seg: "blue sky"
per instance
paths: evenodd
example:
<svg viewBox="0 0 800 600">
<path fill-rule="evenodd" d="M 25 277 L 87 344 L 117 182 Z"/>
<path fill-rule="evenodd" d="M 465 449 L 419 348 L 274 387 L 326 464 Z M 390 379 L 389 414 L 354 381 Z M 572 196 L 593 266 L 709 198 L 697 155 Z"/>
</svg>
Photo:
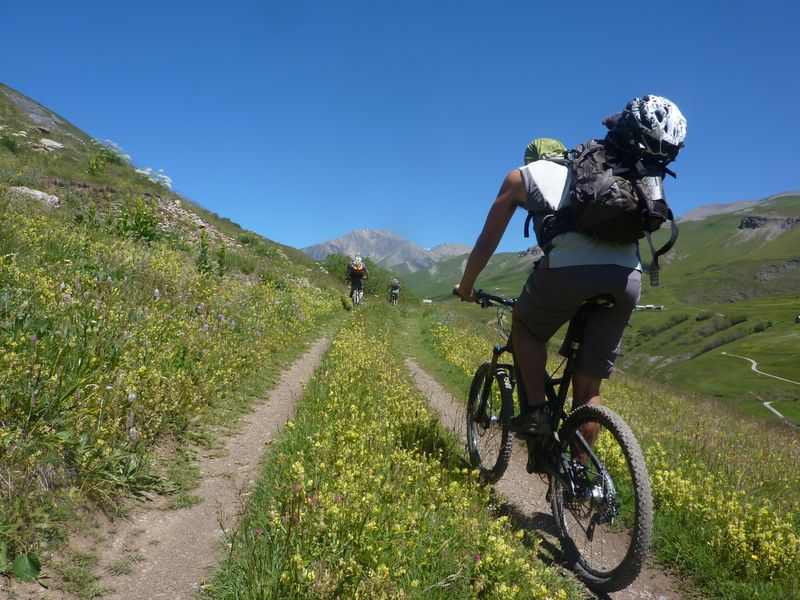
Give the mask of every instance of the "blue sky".
<svg viewBox="0 0 800 600">
<path fill-rule="evenodd" d="M 174 189 L 199 204 L 269 238 L 299 248 L 363 228 L 394 230 L 426 248 L 444 242 L 473 243 L 505 173 L 520 165 L 524 146 L 535 136 L 557 137 L 570 146 L 604 134 L 600 121 L 636 96 L 653 92 L 674 99 L 688 119 L 687 145 L 674 166 L 679 178 L 666 182 L 667 197 L 678 216 L 699 205 L 761 198 L 800 187 L 795 153 L 800 124 L 800 56 L 795 39 L 800 10 L 794 1 L 579 2 L 407 0 L 403 2 L 354 1 L 99 2 L 10 2 L 0 4 L 0 81 L 35 99 L 98 139 L 111 139 L 127 151 L 137 166 L 164 170 L 174 181 Z M 522 237 L 523 214 L 516 216 L 499 249 L 512 252 L 531 244 Z"/>
</svg>

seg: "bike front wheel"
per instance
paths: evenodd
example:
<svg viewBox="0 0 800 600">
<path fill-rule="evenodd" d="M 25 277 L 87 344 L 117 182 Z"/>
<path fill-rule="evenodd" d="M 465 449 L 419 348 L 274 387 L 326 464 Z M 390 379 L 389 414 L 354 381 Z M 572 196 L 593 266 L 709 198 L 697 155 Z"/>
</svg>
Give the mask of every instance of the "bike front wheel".
<svg viewBox="0 0 800 600">
<path fill-rule="evenodd" d="M 514 369 L 509 365 L 498 365 L 493 374 L 490 363 L 484 363 L 476 371 L 470 389 L 466 414 L 466 426 L 467 448 L 472 466 L 480 470 L 482 478 L 488 483 L 493 483 L 500 479 L 507 468 L 512 449 L 513 440 L 510 433 L 508 420 L 513 414 L 513 381 L 510 374 Z"/>
<path fill-rule="evenodd" d="M 559 431 L 561 463 L 556 473 L 550 476 L 551 505 L 568 565 L 589 587 L 602 592 L 618 591 L 630 585 L 639 575 L 649 551 L 652 533 L 653 509 L 649 477 L 642 451 L 632 432 L 619 415 L 607 407 L 598 405 L 586 405 L 573 410 Z"/>
</svg>

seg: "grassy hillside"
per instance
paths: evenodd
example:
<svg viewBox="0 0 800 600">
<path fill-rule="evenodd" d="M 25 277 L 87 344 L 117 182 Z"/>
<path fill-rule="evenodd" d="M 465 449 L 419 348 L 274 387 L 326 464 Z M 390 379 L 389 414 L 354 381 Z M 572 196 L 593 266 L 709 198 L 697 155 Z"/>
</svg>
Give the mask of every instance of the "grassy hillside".
<svg viewBox="0 0 800 600">
<path fill-rule="evenodd" d="M 533 268 L 534 258 L 532 254 L 506 253 L 498 253 L 490 259 L 488 266 L 479 279 L 479 284 L 483 289 L 492 291 L 497 294 L 518 295 L 523 283 L 527 278 Z M 467 255 L 440 261 L 430 268 L 407 275 L 406 279 L 409 286 L 418 294 L 436 301 L 440 301 L 449 298 L 453 285 L 459 281 L 466 263 Z"/>
<path fill-rule="evenodd" d="M 636 312 L 623 345 L 625 354 L 620 363 L 622 367 L 682 389 L 733 401 L 745 411 L 770 417 L 760 402 L 774 401 L 781 412 L 800 423 L 800 386 L 759 375 L 751 371 L 749 362 L 729 355 L 741 355 L 757 361 L 759 370 L 788 379 L 800 380 L 797 357 L 800 324 L 794 322 L 800 310 L 800 227 L 780 229 L 777 222 L 800 219 L 800 195 L 784 195 L 763 201 L 747 209 L 682 224 L 679 241 L 664 270 L 661 288 L 644 287 L 641 303 L 666 306 L 665 312 Z M 739 229 L 742 218 L 759 217 L 775 219 L 775 225 L 749 229 Z"/>
<path fill-rule="evenodd" d="M 604 402 L 624 417 L 636 435 L 645 454 L 652 483 L 656 518 L 653 544 L 658 562 L 689 577 L 700 592 L 687 592 L 686 597 L 718 598 L 748 600 L 755 598 L 784 599 L 797 598 L 800 569 L 800 520 L 796 500 L 800 484 L 797 474 L 800 463 L 800 439 L 795 430 L 732 414 L 725 405 L 677 394 L 664 387 L 623 375 L 615 377 L 604 387 Z M 446 310 L 429 311 L 422 325 L 430 342 L 419 356 L 432 371 L 442 370 L 441 364 L 449 365 L 450 371 L 440 371 L 456 397 L 466 398 L 466 388 L 477 365 L 488 358 L 496 336 L 466 320 L 464 315 Z M 467 305 L 474 313 L 486 314 L 475 305 Z M 549 369 L 555 369 L 558 361 L 552 360 Z"/>
<path fill-rule="evenodd" d="M 747 361 L 729 355 L 741 355 L 757 361 L 759 370 L 787 379 L 800 380 L 797 353 L 800 325 L 794 322 L 800 311 L 800 226 L 787 227 L 800 218 L 800 196 L 786 193 L 734 212 L 714 215 L 701 220 L 681 223 L 679 239 L 673 251 L 662 260 L 661 287 L 651 288 L 645 280 L 640 304 L 665 305 L 665 311 L 635 311 L 619 363 L 620 368 L 688 391 L 729 400 L 748 413 L 774 418 L 761 403 L 774 400 L 779 410 L 800 424 L 800 386 L 754 373 Z M 509 253 L 494 256 L 475 286 L 517 296 L 531 268 L 531 258 Z M 408 282 L 419 293 L 447 303 L 452 284 L 460 279 L 464 258 L 445 261 L 408 277 Z M 755 229 L 738 229 L 743 217 L 769 219 L 766 225 Z M 641 245 L 645 263 L 649 260 L 646 244 Z M 667 231 L 660 231 L 657 238 L 666 238 Z"/>
<path fill-rule="evenodd" d="M 267 240 L 197 206 L 170 191 L 167 180 L 139 172 L 117 147 L 98 144 L 48 110 L 5 88 L 0 88 L 0 474 L 0 574 L 13 569 L 18 576 L 31 576 L 37 553 L 58 540 L 74 505 L 90 501 L 112 511 L 126 497 L 144 497 L 155 492 L 175 494 L 177 504 L 192 501 L 185 491 L 187 469 L 171 470 L 177 457 L 166 463 L 156 457 L 155 448 L 184 447 L 187 440 L 202 440 L 210 425 L 221 426 L 247 407 L 252 391 L 268 383 L 271 373 L 298 355 L 320 327 L 341 311 L 339 283 L 302 253 Z"/>
</svg>

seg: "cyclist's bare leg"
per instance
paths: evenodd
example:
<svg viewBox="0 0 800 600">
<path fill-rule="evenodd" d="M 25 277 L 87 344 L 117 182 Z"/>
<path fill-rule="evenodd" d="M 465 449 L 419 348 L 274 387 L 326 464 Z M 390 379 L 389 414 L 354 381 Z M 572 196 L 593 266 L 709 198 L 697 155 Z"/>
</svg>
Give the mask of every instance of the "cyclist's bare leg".
<svg viewBox="0 0 800 600">
<path fill-rule="evenodd" d="M 600 404 L 600 392 L 601 378 L 591 375 L 581 370 L 576 368 L 573 374 L 572 380 L 573 390 L 573 399 L 572 408 L 574 409 L 587 404 Z M 587 423 L 581 427 L 581 434 L 590 446 L 593 446 L 597 438 L 600 425 L 597 423 Z M 584 452 L 578 450 L 573 447 L 573 456 L 578 456 L 585 465 L 587 458 Z"/>
<path fill-rule="evenodd" d="M 527 398 L 528 407 L 535 407 L 545 403 L 544 374 L 546 366 L 547 354 L 546 344 L 537 339 L 524 324 L 520 319 L 516 318 L 516 312 L 512 322 L 512 342 L 515 359 L 519 365 Z"/>
</svg>

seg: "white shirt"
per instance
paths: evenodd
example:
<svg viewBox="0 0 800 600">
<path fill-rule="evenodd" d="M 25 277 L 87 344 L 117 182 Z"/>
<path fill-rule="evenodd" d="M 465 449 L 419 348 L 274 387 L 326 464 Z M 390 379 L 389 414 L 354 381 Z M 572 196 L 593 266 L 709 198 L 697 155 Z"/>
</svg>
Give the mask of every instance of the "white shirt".
<svg viewBox="0 0 800 600">
<path fill-rule="evenodd" d="M 574 231 L 569 231 L 554 238 L 551 243 L 551 249 L 547 257 L 549 268 L 602 264 L 613 264 L 641 271 L 637 243 L 623 244 L 616 244 Z M 543 217 L 568 204 L 569 198 L 569 170 L 566 166 L 545 160 L 540 160 L 519 168 L 526 186 L 526 201 L 525 208 L 534 215 L 534 228 L 538 238 Z"/>
</svg>

